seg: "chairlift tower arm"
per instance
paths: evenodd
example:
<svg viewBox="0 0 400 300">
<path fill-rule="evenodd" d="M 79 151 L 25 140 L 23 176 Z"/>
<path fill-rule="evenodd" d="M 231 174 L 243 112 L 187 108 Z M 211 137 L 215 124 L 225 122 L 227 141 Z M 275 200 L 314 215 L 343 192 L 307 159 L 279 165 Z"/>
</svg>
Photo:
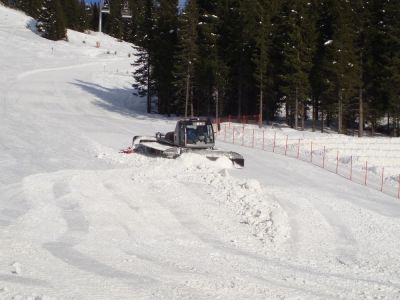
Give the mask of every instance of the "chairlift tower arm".
<svg viewBox="0 0 400 300">
<path fill-rule="evenodd" d="M 99 32 L 102 32 L 102 14 L 105 13 L 110 14 L 110 4 L 111 0 L 100 0 L 99 19 Z M 130 18 L 133 16 L 132 15 L 129 8 L 128 0 L 124 0 L 123 5 L 123 6 L 121 9 L 121 14 L 122 18 Z"/>
</svg>

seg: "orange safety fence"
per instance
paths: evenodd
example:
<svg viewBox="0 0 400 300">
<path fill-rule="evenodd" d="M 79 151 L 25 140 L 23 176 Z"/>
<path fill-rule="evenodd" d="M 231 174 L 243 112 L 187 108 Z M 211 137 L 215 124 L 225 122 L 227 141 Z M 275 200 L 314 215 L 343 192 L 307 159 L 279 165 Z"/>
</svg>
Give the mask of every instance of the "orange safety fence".
<svg viewBox="0 0 400 300">
<path fill-rule="evenodd" d="M 370 187 L 389 195 L 400 199 L 400 175 L 385 177 L 385 167 L 369 166 L 368 161 L 365 157 L 359 157 L 351 155 L 342 155 L 339 151 L 312 141 L 307 141 L 298 138 L 294 139 L 280 133 L 271 128 L 263 129 L 253 128 L 248 128 L 244 122 L 240 125 L 230 122 L 220 123 L 220 128 L 218 131 L 216 119 L 214 125 L 217 139 L 223 142 L 248 147 L 255 148 L 287 156 L 313 164 L 333 173 L 357 183 Z"/>
</svg>

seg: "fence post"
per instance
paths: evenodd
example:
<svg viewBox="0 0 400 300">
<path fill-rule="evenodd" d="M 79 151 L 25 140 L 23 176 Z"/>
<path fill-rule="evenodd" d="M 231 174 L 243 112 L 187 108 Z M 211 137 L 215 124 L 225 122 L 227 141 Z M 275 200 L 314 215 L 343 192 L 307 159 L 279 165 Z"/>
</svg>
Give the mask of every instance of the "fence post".
<svg viewBox="0 0 400 300">
<path fill-rule="evenodd" d="M 325 158 L 326 152 L 326 148 L 324 145 L 323 158 L 323 170 L 325 166 Z"/>
<path fill-rule="evenodd" d="M 263 139 L 262 150 L 265 150 L 265 132 L 263 128 Z"/>
<path fill-rule="evenodd" d="M 383 189 L 384 177 L 384 167 L 382 167 L 382 173 L 381 184 L 381 188 L 380 190 L 382 193 Z"/>
<path fill-rule="evenodd" d="M 254 135 L 255 133 L 253 128 L 252 137 L 252 148 L 254 148 Z"/>
<path fill-rule="evenodd" d="M 365 185 L 367 185 L 367 180 L 368 168 L 368 164 L 366 160 L 365 171 L 366 169 L 365 174 Z"/>
<path fill-rule="evenodd" d="M 352 168 L 353 162 L 352 164 L 353 160 L 351 155 L 350 160 L 350 179 L 352 182 Z"/>
<path fill-rule="evenodd" d="M 273 153 L 275 151 L 276 139 L 276 130 L 274 134 L 273 148 Z"/>
<path fill-rule="evenodd" d="M 311 159 L 311 164 L 313 160 L 313 154 L 312 156 L 313 152 L 313 144 L 311 140 L 311 149 L 310 153 Z"/>
<path fill-rule="evenodd" d="M 297 159 L 299 159 L 299 155 L 300 145 L 300 138 L 298 141 L 298 146 L 297 155 Z"/>
<path fill-rule="evenodd" d="M 287 151 L 288 141 L 288 134 L 286 137 L 286 141 L 285 152 L 285 157 L 287 155 Z"/>
<path fill-rule="evenodd" d="M 339 160 L 339 151 L 337 151 L 337 159 L 336 170 L 336 174 L 338 174 L 338 170 L 339 162 L 338 164 Z"/>
</svg>

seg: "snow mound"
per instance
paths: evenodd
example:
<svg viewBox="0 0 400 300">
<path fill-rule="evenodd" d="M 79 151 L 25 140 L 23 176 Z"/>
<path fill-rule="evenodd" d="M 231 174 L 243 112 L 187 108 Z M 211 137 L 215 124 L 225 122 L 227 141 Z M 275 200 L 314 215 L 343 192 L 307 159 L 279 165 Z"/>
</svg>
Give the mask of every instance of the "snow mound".
<svg viewBox="0 0 400 300">
<path fill-rule="evenodd" d="M 227 213 L 234 217 L 238 225 L 247 228 L 247 233 L 254 237 L 264 245 L 277 245 L 285 241 L 289 236 L 290 231 L 286 213 L 275 200 L 268 196 L 258 181 L 254 179 L 237 179 L 228 173 L 233 169 L 232 162 L 227 158 L 221 158 L 216 161 L 212 161 L 201 155 L 193 153 L 186 153 L 175 159 L 169 159 L 149 157 L 138 154 L 129 155 L 113 153 L 111 149 L 104 149 L 97 157 L 110 163 L 131 168 L 135 171 L 132 179 L 136 182 L 145 182 L 146 178 L 150 178 L 155 186 L 163 186 L 163 193 L 180 194 L 185 198 L 194 197 L 185 194 L 179 186 L 190 186 L 201 195 L 207 195 L 209 200 L 224 206 Z M 225 218 L 220 216 L 214 216 L 212 222 L 221 223 L 217 218 Z"/>
<path fill-rule="evenodd" d="M 177 159 L 184 167 L 189 168 L 196 168 L 200 169 L 211 168 L 218 168 L 222 169 L 226 168 L 228 169 L 233 167 L 231 161 L 226 157 L 221 157 L 216 160 L 217 161 L 212 161 L 206 158 L 205 156 L 194 153 L 186 153 L 184 154 L 183 154 L 179 157 Z"/>
</svg>

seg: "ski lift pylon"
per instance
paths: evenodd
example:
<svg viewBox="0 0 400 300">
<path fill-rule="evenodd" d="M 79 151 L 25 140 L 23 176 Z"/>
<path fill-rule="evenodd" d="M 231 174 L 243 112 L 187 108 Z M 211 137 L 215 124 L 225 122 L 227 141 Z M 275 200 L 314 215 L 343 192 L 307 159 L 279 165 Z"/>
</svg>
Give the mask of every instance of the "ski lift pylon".
<svg viewBox="0 0 400 300">
<path fill-rule="evenodd" d="M 128 0 L 125 0 L 123 4 L 123 6 L 121 10 L 121 14 L 123 18 L 131 18 L 132 16 L 131 12 L 129 8 L 129 5 Z"/>
<path fill-rule="evenodd" d="M 105 13 L 110 14 L 110 4 L 111 0 L 101 0 L 100 3 L 99 23 L 99 32 L 102 32 L 102 14 Z M 128 0 L 124 0 L 121 9 L 121 14 L 122 18 L 132 18 L 132 14 L 129 6 L 129 2 Z"/>
<path fill-rule="evenodd" d="M 110 1 L 108 0 L 103 0 L 102 3 L 101 12 L 104 13 L 110 13 Z"/>
</svg>

